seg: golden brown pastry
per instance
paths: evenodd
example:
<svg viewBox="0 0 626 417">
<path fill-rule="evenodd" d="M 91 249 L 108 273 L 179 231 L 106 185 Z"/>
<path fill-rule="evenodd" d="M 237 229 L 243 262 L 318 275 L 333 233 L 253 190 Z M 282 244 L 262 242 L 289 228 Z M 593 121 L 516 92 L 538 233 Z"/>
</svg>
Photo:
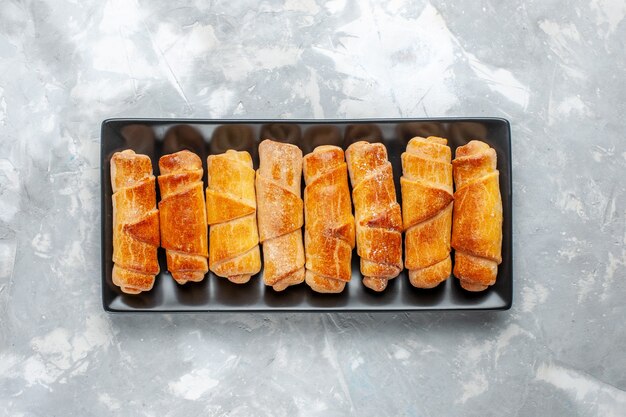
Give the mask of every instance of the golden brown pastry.
<svg viewBox="0 0 626 417">
<path fill-rule="evenodd" d="M 364 276 L 362 284 L 375 291 L 381 291 L 385 289 L 389 279 L 395 278 L 402 269 L 402 218 L 400 206 L 397 202 L 393 178 L 392 166 L 388 160 L 385 146 L 380 143 L 369 143 L 362 140 L 349 146 L 346 152 L 346 158 L 353 190 L 352 195 L 355 209 L 356 225 L 356 238 L 357 252 L 360 257 L 361 272 Z"/>
<path fill-rule="evenodd" d="M 351 209 L 351 203 L 348 182 L 347 168 L 342 148 L 331 145 L 326 145 L 315 148 L 313 152 L 305 156 L 303 162 L 303 171 L 306 184 L 304 195 L 305 219 L 306 283 L 315 291 L 325 293 L 338 293 L 344 290 L 345 285 L 351 278 L 351 257 L 355 242 L 355 227 Z"/>
<path fill-rule="evenodd" d="M 157 249 L 159 245 L 159 216 L 156 203 L 155 178 L 153 174 L 151 161 L 148 156 L 135 154 L 131 149 L 114 153 L 111 159 L 111 170 L 113 221 L 113 261 L 112 280 L 114 284 L 120 287 L 123 292 L 130 294 L 135 294 L 152 289 L 155 280 L 155 276 L 160 270 L 157 258 Z"/>
<path fill-rule="evenodd" d="M 401 155 L 403 171 L 401 181 L 403 226 L 405 231 L 405 265 L 409 272 L 409 278 L 412 285 L 418 288 L 433 288 L 449 277 L 451 272 L 450 244 L 453 198 L 451 152 L 446 139 L 431 136 L 427 138 L 417 137 L 411 139 L 407 145 L 406 152 Z"/>
<path fill-rule="evenodd" d="M 481 291 L 494 284 L 496 280 L 498 266 L 501 262 L 502 228 L 503 217 L 501 196 L 499 186 L 499 173 L 496 168 L 497 162 L 496 151 L 484 142 L 473 140 L 466 145 L 457 148 L 453 163 L 455 188 L 456 186 L 453 220 L 452 246 L 455 250 L 455 259 L 454 274 L 460 281 L 461 286 L 468 291 Z"/>
<path fill-rule="evenodd" d="M 208 254 L 207 241 L 207 228 L 206 213 L 202 181 L 203 172 L 201 159 L 195 154 L 186 150 L 163 156 L 159 160 L 160 174 L 158 178 L 161 199 L 159 203 L 161 238 L 161 245 L 166 250 L 167 266 L 174 279 L 180 284 L 184 284 L 189 281 L 201 282 L 208 271 L 207 258 Z"/>
<path fill-rule="evenodd" d="M 260 164 L 256 176 L 256 197 L 258 209 L 257 217 L 260 241 L 263 247 L 264 269 L 263 277 L 265 284 L 279 291 L 304 281 L 304 266 L 305 260 L 301 229 L 303 224 L 303 201 L 300 196 L 302 168 L 302 151 L 295 145 L 265 140 L 259 145 Z"/>
<path fill-rule="evenodd" d="M 209 268 L 217 275 L 226 278 L 235 283 L 247 283 L 252 276 L 260 271 L 261 266 L 256 215 L 255 182 L 255 173 L 250 154 L 245 151 L 228 150 L 224 153 L 216 155 L 210 155 L 207 160 L 208 180 L 208 187 L 206 191 L 208 222 L 210 226 L 209 239 Z"/>
</svg>

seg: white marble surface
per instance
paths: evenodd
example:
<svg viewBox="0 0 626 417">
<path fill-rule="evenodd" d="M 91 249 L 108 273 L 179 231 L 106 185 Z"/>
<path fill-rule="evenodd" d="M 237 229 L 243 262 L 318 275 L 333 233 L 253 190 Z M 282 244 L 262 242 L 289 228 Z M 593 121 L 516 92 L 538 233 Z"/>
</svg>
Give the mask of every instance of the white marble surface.
<svg viewBox="0 0 626 417">
<path fill-rule="evenodd" d="M 511 415 L 625 416 L 626 412 L 625 248 L 626 84 L 626 1 L 478 1 L 465 8 L 447 1 L 196 1 L 189 5 L 171 1 L 4 1 L 0 5 L 0 414 L 13 416 L 168 415 L 296 416 Z M 515 298 L 512 310 L 500 313 L 352 314 L 286 314 L 110 315 L 103 313 L 100 297 L 99 127 L 102 119 L 117 116 L 217 118 L 500 116 L 512 121 L 513 145 Z"/>
</svg>

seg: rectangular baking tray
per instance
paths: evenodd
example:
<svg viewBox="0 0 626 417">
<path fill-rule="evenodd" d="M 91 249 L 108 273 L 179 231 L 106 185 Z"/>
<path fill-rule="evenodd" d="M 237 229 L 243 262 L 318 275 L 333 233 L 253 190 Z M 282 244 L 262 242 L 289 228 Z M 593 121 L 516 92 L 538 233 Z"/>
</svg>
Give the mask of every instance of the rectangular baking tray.
<svg viewBox="0 0 626 417">
<path fill-rule="evenodd" d="M 360 311 L 365 312 L 455 310 L 505 310 L 511 308 L 513 288 L 512 253 L 512 194 L 510 125 L 507 120 L 499 118 L 436 118 L 430 119 L 292 120 L 196 120 L 174 119 L 110 119 L 103 121 L 101 129 L 102 283 L 103 308 L 109 312 L 255 312 L 299 311 L 303 312 L 336 311 Z M 411 137 L 433 135 L 447 138 L 454 154 L 455 149 L 473 139 L 481 139 L 496 149 L 504 216 L 503 229 L 502 263 L 499 267 L 496 284 L 482 293 L 470 293 L 461 288 L 456 278 L 452 277 L 434 289 L 424 290 L 411 287 L 406 270 L 390 282 L 385 292 L 376 293 L 363 286 L 356 249 L 352 258 L 352 279 L 341 294 L 317 294 L 304 283 L 279 293 L 263 284 L 262 271 L 244 285 L 236 285 L 209 272 L 202 282 L 177 285 L 167 271 L 164 249 L 159 248 L 158 255 L 161 270 L 151 291 L 135 295 L 125 295 L 112 282 L 112 213 L 110 171 L 110 159 L 114 152 L 128 148 L 151 157 L 155 176 L 159 175 L 158 162 L 159 156 L 185 149 L 195 152 L 202 158 L 206 174 L 206 156 L 231 149 L 246 150 L 254 157 L 255 170 L 258 166 L 257 144 L 264 139 L 273 139 L 298 145 L 305 155 L 318 145 L 333 144 L 345 148 L 357 140 L 379 141 L 386 145 L 393 170 L 398 199 L 401 204 L 399 179 L 402 173 L 400 156 Z"/>
</svg>

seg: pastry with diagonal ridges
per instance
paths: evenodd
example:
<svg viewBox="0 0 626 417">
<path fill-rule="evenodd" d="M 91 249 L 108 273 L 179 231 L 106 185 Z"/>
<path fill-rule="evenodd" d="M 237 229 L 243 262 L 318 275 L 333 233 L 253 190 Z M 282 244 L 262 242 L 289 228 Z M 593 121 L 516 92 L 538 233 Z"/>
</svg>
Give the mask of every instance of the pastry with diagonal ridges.
<svg viewBox="0 0 626 417">
<path fill-rule="evenodd" d="M 456 186 L 453 220 L 452 246 L 455 250 L 454 274 L 460 281 L 461 286 L 468 291 L 482 291 L 496 282 L 498 266 L 502 261 L 501 253 L 503 212 L 499 183 L 499 175 L 496 151 L 483 141 L 473 140 L 466 145 L 457 148 L 453 163 L 455 188 Z"/>
<path fill-rule="evenodd" d="M 207 222 L 202 180 L 203 172 L 201 159 L 195 154 L 186 150 L 162 156 L 159 161 L 160 174 L 158 178 L 161 200 L 159 204 L 161 235 L 161 246 L 166 249 L 167 267 L 173 278 L 180 284 L 184 284 L 189 281 L 198 282 L 203 280 L 205 275 L 208 271 Z"/>
<path fill-rule="evenodd" d="M 405 233 L 405 265 L 409 272 L 409 278 L 412 285 L 418 288 L 432 288 L 449 278 L 451 271 L 450 244 L 453 198 L 451 151 L 446 139 L 432 136 L 427 138 L 415 137 L 408 142 L 406 150 L 401 156 L 403 171 L 401 179 L 402 207 L 403 222 Z"/>
<path fill-rule="evenodd" d="M 260 162 L 256 177 L 257 216 L 260 242 L 262 242 L 264 266 L 263 278 L 266 285 L 271 286 L 280 292 L 289 286 L 304 282 L 304 266 L 305 260 L 302 236 L 303 216 L 303 201 L 301 197 L 302 159 L 302 152 L 297 146 L 264 139 L 259 146 L 259 154 Z"/>
<path fill-rule="evenodd" d="M 303 162 L 303 172 L 306 185 L 304 193 L 305 221 L 305 241 L 306 265 L 305 281 L 315 291 L 325 293 L 341 293 L 351 278 L 351 261 L 352 251 L 355 245 L 355 228 L 348 183 L 347 165 L 344 159 L 344 150 L 331 144 L 316 147 L 313 152 L 305 156 Z"/>
<path fill-rule="evenodd" d="M 151 290 L 155 281 L 155 277 L 160 271 L 157 256 L 157 250 L 160 241 L 159 230 L 159 213 L 156 206 L 156 200 L 155 179 L 150 158 L 145 155 L 136 154 L 132 149 L 114 153 L 111 159 L 111 170 L 113 221 L 113 261 L 112 280 L 114 284 L 120 287 L 123 292 L 133 294 Z"/>
<path fill-rule="evenodd" d="M 250 154 L 245 151 L 228 150 L 224 153 L 216 155 L 210 155 L 207 160 L 208 180 L 208 186 L 206 192 L 207 214 L 209 229 L 209 269 L 220 277 L 224 277 L 235 283 L 247 283 L 252 276 L 260 271 L 261 265 L 256 214 L 255 179 L 255 173 Z"/>
<path fill-rule="evenodd" d="M 393 177 L 392 166 L 388 160 L 386 148 L 383 144 L 360 141 L 349 146 L 346 152 L 346 158 L 353 190 L 352 195 L 355 209 L 356 237 L 357 252 L 360 257 L 360 268 L 363 275 L 363 284 L 374 291 L 381 291 L 385 289 L 389 280 L 395 278 L 403 268 L 402 257 L 402 218 L 400 206 L 397 201 Z"/>
</svg>

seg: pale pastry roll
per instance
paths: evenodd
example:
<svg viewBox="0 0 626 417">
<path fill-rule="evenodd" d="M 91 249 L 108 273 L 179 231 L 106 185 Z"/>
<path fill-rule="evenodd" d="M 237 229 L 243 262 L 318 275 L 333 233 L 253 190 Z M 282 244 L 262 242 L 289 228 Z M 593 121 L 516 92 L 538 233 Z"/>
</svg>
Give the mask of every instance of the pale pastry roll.
<svg viewBox="0 0 626 417">
<path fill-rule="evenodd" d="M 501 196 L 499 186 L 499 176 L 496 151 L 483 141 L 472 140 L 466 145 L 457 148 L 454 162 L 455 200 L 453 220 L 452 245 L 455 250 L 455 259 L 454 274 L 460 281 L 461 286 L 468 291 L 481 291 L 494 284 L 497 276 L 498 266 L 501 262 L 502 230 L 503 217 Z"/>
<path fill-rule="evenodd" d="M 256 175 L 256 185 L 257 213 L 259 236 L 263 249 L 264 270 L 263 277 L 265 284 L 279 291 L 304 281 L 304 266 L 305 260 L 302 236 L 303 214 L 303 201 L 301 197 L 302 152 L 297 146 L 264 139 L 259 146 L 260 165 Z"/>
<path fill-rule="evenodd" d="M 206 191 L 208 222 L 210 226 L 209 233 L 209 269 L 220 277 L 224 277 L 235 283 L 247 283 L 252 276 L 260 271 L 261 265 L 256 214 L 255 179 L 255 173 L 250 154 L 245 151 L 228 150 L 224 153 L 216 155 L 210 155 L 207 160 L 208 180 L 208 187 Z"/>
<path fill-rule="evenodd" d="M 133 294 L 151 290 L 155 281 L 155 277 L 160 271 L 157 255 L 157 249 L 160 243 L 159 226 L 159 214 L 156 203 L 155 179 L 150 158 L 145 155 L 140 155 L 131 150 L 114 153 L 111 159 L 112 206 L 113 210 L 113 261 L 112 280 L 115 285 L 119 286 L 124 293 Z"/>
<path fill-rule="evenodd" d="M 351 257 L 355 242 L 355 227 L 352 213 L 347 171 L 343 150 L 337 146 L 326 145 L 315 148 L 313 152 L 305 156 L 303 162 L 303 171 L 306 184 L 304 195 L 305 219 L 305 239 L 306 268 L 305 281 L 315 291 L 325 293 L 340 293 L 345 287 L 345 283 L 351 280 Z"/>
<path fill-rule="evenodd" d="M 174 280 L 180 284 L 184 284 L 189 281 L 198 282 L 203 280 L 205 275 L 208 271 L 207 222 L 202 180 L 203 174 L 202 161 L 197 155 L 186 150 L 163 156 L 159 160 L 160 174 L 158 178 L 161 200 L 159 204 L 161 236 L 161 245 L 166 250 L 167 266 Z"/>
<path fill-rule="evenodd" d="M 385 289 L 389 280 L 397 276 L 403 268 L 402 257 L 402 219 L 400 206 L 397 202 L 391 163 L 388 160 L 386 148 L 383 144 L 360 141 L 349 146 L 346 152 L 346 158 L 353 190 L 352 194 L 355 210 L 357 252 L 360 257 L 360 266 L 363 277 L 363 284 L 374 291 L 381 291 Z"/>
<path fill-rule="evenodd" d="M 453 193 L 451 151 L 446 139 L 431 136 L 427 138 L 415 137 L 408 142 L 406 150 L 401 156 L 403 171 L 401 182 L 403 224 L 405 232 L 405 265 L 409 272 L 409 278 L 412 285 L 418 288 L 433 288 L 448 278 L 451 272 L 450 242 L 453 200 Z"/>
</svg>

